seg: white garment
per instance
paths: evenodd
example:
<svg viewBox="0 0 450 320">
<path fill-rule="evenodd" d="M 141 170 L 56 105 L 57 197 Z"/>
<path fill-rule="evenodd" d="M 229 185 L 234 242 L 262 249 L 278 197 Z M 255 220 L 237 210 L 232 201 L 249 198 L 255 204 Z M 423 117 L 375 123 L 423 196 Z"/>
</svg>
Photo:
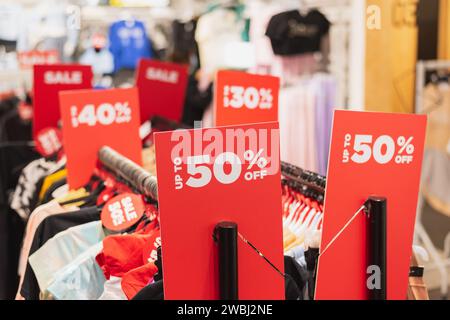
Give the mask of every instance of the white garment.
<svg viewBox="0 0 450 320">
<path fill-rule="evenodd" d="M 121 287 L 122 278 L 118 277 L 111 276 L 109 280 L 107 280 L 104 284 L 104 290 L 102 294 L 99 298 L 98 300 L 128 300 Z"/>
<path fill-rule="evenodd" d="M 225 9 L 218 9 L 203 15 L 199 18 L 196 29 L 195 38 L 198 43 L 200 60 L 202 68 L 208 72 L 213 73 L 219 69 L 228 68 L 233 68 L 232 62 L 226 56 L 227 46 L 233 43 L 240 42 L 242 41 L 241 34 L 244 27 L 243 22 L 238 19 L 237 15 L 233 11 Z"/>
<path fill-rule="evenodd" d="M 0 39 L 8 41 L 17 41 L 19 34 L 21 24 L 20 23 L 22 18 L 23 12 L 21 5 L 15 4 L 11 2 L 7 3 L 0 3 Z"/>
<path fill-rule="evenodd" d="M 249 33 L 250 37 L 250 42 L 253 44 L 255 52 L 256 68 L 255 72 L 259 72 L 261 70 L 270 73 L 271 66 L 275 58 L 269 38 L 265 34 L 269 22 L 271 17 L 283 11 L 283 7 L 279 4 L 273 3 L 269 4 L 257 1 L 254 1 L 249 4 L 248 12 L 251 20 Z"/>
<path fill-rule="evenodd" d="M 105 236 L 100 220 L 73 227 L 59 233 L 45 243 L 42 247 L 29 257 L 30 264 L 33 269 L 41 291 L 44 291 L 55 281 L 56 275 L 59 271 L 72 263 L 80 255 L 93 246 L 102 241 Z"/>
<path fill-rule="evenodd" d="M 48 293 L 52 295 L 55 300 L 96 300 L 103 294 L 105 279 L 103 272 L 95 260 L 96 256 L 103 250 L 103 243 L 99 242 L 81 254 L 74 260 L 63 268 L 57 271 L 53 276 L 54 280 L 47 288 Z"/>
<path fill-rule="evenodd" d="M 315 129 L 314 106 L 315 105 L 314 94 L 310 81 L 302 81 L 295 85 L 280 90 L 279 103 L 280 146 L 280 152 L 281 160 L 310 171 L 317 172 L 317 167 L 315 143 Z"/>
<path fill-rule="evenodd" d="M 79 31 L 79 26 L 75 25 L 77 19 L 68 15 L 73 13 L 67 12 L 68 0 L 48 0 L 40 2 L 27 10 L 24 15 L 17 44 L 17 51 L 42 50 L 57 50 L 61 54 L 63 58 L 69 58 L 77 46 Z"/>
<path fill-rule="evenodd" d="M 93 73 L 96 75 L 100 75 L 112 73 L 114 70 L 114 60 L 113 56 L 109 50 L 105 48 L 100 51 L 101 52 L 96 52 L 94 48 L 89 48 L 81 55 L 79 63 L 92 66 Z"/>
</svg>

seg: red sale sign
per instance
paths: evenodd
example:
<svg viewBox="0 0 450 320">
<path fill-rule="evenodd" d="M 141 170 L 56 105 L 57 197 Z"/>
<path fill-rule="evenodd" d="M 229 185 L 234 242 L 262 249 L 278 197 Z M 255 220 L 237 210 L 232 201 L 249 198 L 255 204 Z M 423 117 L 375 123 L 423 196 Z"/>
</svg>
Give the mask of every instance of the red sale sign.
<svg viewBox="0 0 450 320">
<path fill-rule="evenodd" d="M 71 188 L 79 188 L 87 183 L 96 166 L 98 150 L 105 145 L 112 148 L 138 164 L 142 163 L 141 154 L 142 150 L 141 141 L 139 137 L 139 128 L 140 122 L 138 96 L 136 87 L 131 89 L 89 90 L 66 91 L 60 93 L 60 104 L 63 127 L 63 145 L 67 157 L 68 183 Z"/>
<path fill-rule="evenodd" d="M 217 248 L 212 236 L 215 227 L 218 223 L 226 221 L 237 223 L 239 233 L 259 249 L 279 270 L 283 270 L 283 247 L 279 151 L 279 134 L 278 123 L 269 123 L 239 126 L 155 133 L 157 171 L 158 181 L 158 200 L 160 212 L 163 262 L 164 290 L 165 298 L 170 300 L 189 299 L 203 299 L 210 300 L 219 298 Z M 284 279 L 253 248 L 238 239 L 238 299 L 284 299 Z"/>
<path fill-rule="evenodd" d="M 18 57 L 19 65 L 21 69 L 31 69 L 35 65 L 41 65 L 56 64 L 60 62 L 58 50 L 46 50 L 42 51 L 36 50 L 30 51 L 18 52 Z"/>
<path fill-rule="evenodd" d="M 234 125 L 263 122 L 278 121 L 278 98 L 280 83 L 280 79 L 276 77 L 263 75 L 259 75 L 236 71 L 218 71 L 215 89 L 215 101 L 214 106 L 215 122 L 216 126 Z"/>
<path fill-rule="evenodd" d="M 351 299 L 361 300 L 368 299 L 369 288 L 368 281 L 372 269 L 368 267 L 367 226 L 366 212 L 354 215 L 371 195 L 381 196 L 387 198 L 387 255 L 386 282 L 387 300 L 406 300 L 409 269 L 420 179 L 426 126 L 426 116 L 414 115 L 344 111 L 335 111 L 327 182 L 321 251 L 318 267 L 315 298 L 319 300 L 328 299 Z M 332 242 L 342 229 L 345 230 Z M 347 228 L 343 228 L 351 221 Z"/>
<path fill-rule="evenodd" d="M 141 118 L 143 123 L 155 115 L 164 117 L 171 120 L 180 121 L 182 117 L 183 108 L 187 85 L 188 75 L 188 66 L 148 59 L 141 59 L 139 63 L 137 74 L 136 84 L 139 89 L 139 94 L 141 109 Z"/>
<path fill-rule="evenodd" d="M 109 200 L 102 209 L 101 216 L 102 225 L 109 230 L 116 231 L 125 231 L 139 221 L 143 215 L 145 210 L 145 206 L 141 196 L 130 193 L 124 193 Z"/>
<path fill-rule="evenodd" d="M 37 132 L 47 127 L 58 127 L 58 122 L 60 118 L 59 99 L 58 95 L 60 91 L 92 88 L 92 71 L 90 66 L 76 65 L 34 65 L 34 90 L 33 101 L 34 107 L 33 130 L 33 137 L 36 139 Z"/>
</svg>

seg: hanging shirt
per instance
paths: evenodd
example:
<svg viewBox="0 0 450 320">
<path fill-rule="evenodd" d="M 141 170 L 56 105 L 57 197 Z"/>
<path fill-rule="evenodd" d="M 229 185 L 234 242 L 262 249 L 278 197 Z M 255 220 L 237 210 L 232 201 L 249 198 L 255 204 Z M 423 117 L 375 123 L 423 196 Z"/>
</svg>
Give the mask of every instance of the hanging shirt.
<svg viewBox="0 0 450 320">
<path fill-rule="evenodd" d="M 58 271 L 70 264 L 80 255 L 94 245 L 102 241 L 105 236 L 100 220 L 69 228 L 50 239 L 37 251 L 29 257 L 30 264 L 35 274 L 41 291 L 45 291 L 55 280 L 55 276 Z"/>
<path fill-rule="evenodd" d="M 49 174 L 59 169 L 63 165 L 52 161 L 42 158 L 32 162 L 24 168 L 12 197 L 11 203 L 11 207 L 16 211 L 19 216 L 25 220 L 27 219 L 31 212 L 30 206 L 34 195 L 40 191 L 36 187 L 39 180 Z"/>
<path fill-rule="evenodd" d="M 308 53 L 320 51 L 322 37 L 329 32 L 330 23 L 323 14 L 316 10 L 309 11 L 306 15 L 302 15 L 299 10 L 293 10 L 280 13 L 272 17 L 266 30 L 266 34 L 270 39 L 274 53 L 277 55 L 291 55 Z"/>
<path fill-rule="evenodd" d="M 74 226 L 94 221 L 100 220 L 100 213 L 97 207 L 93 207 L 89 208 L 84 208 L 76 212 L 64 213 L 50 216 L 44 219 L 36 230 L 30 250 L 30 255 L 37 251 L 40 248 L 51 238 L 60 232 Z M 30 264 L 28 262 L 26 269 L 23 282 L 20 291 L 20 296 L 27 300 L 38 300 L 40 291 L 36 277 Z"/>
<path fill-rule="evenodd" d="M 281 160 L 310 171 L 317 172 L 314 111 L 315 105 L 315 98 L 310 81 L 304 81 L 294 85 L 280 90 L 279 116 L 280 132 L 280 152 Z"/>
<path fill-rule="evenodd" d="M 111 25 L 109 29 L 109 34 L 110 50 L 114 58 L 114 70 L 116 72 L 123 68 L 131 69 L 135 69 L 140 58 L 152 58 L 152 52 L 151 45 L 146 32 L 144 25 L 141 21 L 118 21 Z"/>
<path fill-rule="evenodd" d="M 233 63 L 226 57 L 227 48 L 230 44 L 242 42 L 242 31 L 245 26 L 244 21 L 240 20 L 237 14 L 233 11 L 219 8 L 200 17 L 198 21 L 195 36 L 197 43 L 198 41 L 201 68 L 209 73 L 213 73 L 217 70 L 223 68 L 233 68 Z"/>
<path fill-rule="evenodd" d="M 88 249 L 78 256 L 69 264 L 54 274 L 54 280 L 47 289 L 47 290 L 55 300 L 97 300 L 103 292 L 104 284 L 106 280 L 100 268 L 97 264 L 95 258 L 98 253 L 102 250 L 102 242 L 99 242 Z"/>
<path fill-rule="evenodd" d="M 54 200 L 50 202 L 42 205 L 35 209 L 31 215 L 27 223 L 26 229 L 21 252 L 20 256 L 18 273 L 21 279 L 20 283 L 22 283 L 24 272 L 25 274 L 26 265 L 30 250 L 36 230 L 40 224 L 46 217 L 60 213 L 68 212 L 76 210 L 76 207 L 66 209 L 60 206 L 57 201 Z"/>
<path fill-rule="evenodd" d="M 19 37 L 21 19 L 23 14 L 23 11 L 21 6 L 17 4 L 12 3 L 4 3 L 0 4 L 0 40 L 13 41 L 17 41 L 18 35 Z"/>
<path fill-rule="evenodd" d="M 114 58 L 112 54 L 108 49 L 104 48 L 98 52 L 93 48 L 89 48 L 81 55 L 79 62 L 83 64 L 92 66 L 93 74 L 97 75 L 111 74 L 114 70 Z"/>
</svg>

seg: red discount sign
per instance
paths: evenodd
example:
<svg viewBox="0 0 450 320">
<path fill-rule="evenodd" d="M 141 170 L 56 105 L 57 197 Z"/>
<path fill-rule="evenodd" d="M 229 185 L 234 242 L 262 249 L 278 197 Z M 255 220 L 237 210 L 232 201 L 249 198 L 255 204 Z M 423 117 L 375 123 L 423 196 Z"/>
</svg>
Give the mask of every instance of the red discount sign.
<svg viewBox="0 0 450 320">
<path fill-rule="evenodd" d="M 327 182 L 321 253 L 318 268 L 316 290 L 316 299 L 368 299 L 370 291 L 379 285 L 373 287 L 369 279 L 373 271 L 368 266 L 369 256 L 367 244 L 367 232 L 368 222 L 364 211 L 357 213 L 369 196 L 381 196 L 387 198 L 386 229 L 387 238 L 386 243 L 386 270 L 387 276 L 386 285 L 387 299 L 404 300 L 407 293 L 408 278 L 423 153 L 427 116 L 343 111 L 335 111 Z M 374 273 L 376 281 L 379 274 Z M 341 230 L 345 230 L 336 238 Z"/>
<path fill-rule="evenodd" d="M 144 214 L 145 206 L 141 197 L 135 194 L 129 193 L 124 193 L 113 198 L 108 201 L 103 208 L 101 214 L 101 219 L 103 226 L 112 231 L 124 231 L 138 222 Z"/>
<path fill-rule="evenodd" d="M 90 66 L 76 65 L 34 65 L 34 90 L 33 101 L 34 107 L 33 130 L 33 137 L 36 138 L 37 133 L 42 129 L 49 127 L 58 127 L 58 122 L 60 118 L 59 98 L 58 95 L 60 91 L 67 90 L 86 89 L 92 87 L 92 71 Z"/>
<path fill-rule="evenodd" d="M 188 66 L 165 62 L 147 59 L 142 59 L 139 63 L 137 75 L 136 84 L 139 89 L 139 94 L 141 109 L 141 116 L 142 122 L 148 120 L 155 115 L 164 117 L 171 120 L 180 121 L 182 117 L 183 108 L 187 85 L 188 75 Z"/>
<path fill-rule="evenodd" d="M 60 94 L 61 113 L 63 124 L 63 144 L 67 158 L 68 182 L 71 188 L 78 188 L 87 183 L 96 165 L 98 150 L 105 145 L 111 147 L 136 163 L 142 163 L 141 154 L 142 148 L 139 136 L 139 121 L 140 123 L 138 96 L 136 87 L 131 89 L 93 90 L 87 90 L 67 91 Z"/>
<path fill-rule="evenodd" d="M 39 153 L 44 157 L 48 157 L 55 154 L 62 149 L 62 136 L 61 131 L 57 128 L 46 128 L 39 131 L 36 137 L 36 148 Z"/>
<path fill-rule="evenodd" d="M 41 65 L 56 64 L 60 62 L 58 50 L 46 50 L 42 51 L 36 50 L 30 51 L 18 52 L 18 57 L 19 65 L 21 69 L 31 69 L 35 65 Z"/>
<path fill-rule="evenodd" d="M 217 126 L 234 125 L 263 122 L 278 121 L 278 98 L 280 83 L 279 78 L 271 76 L 259 75 L 236 71 L 218 71 L 215 89 L 215 122 Z"/>
<path fill-rule="evenodd" d="M 216 224 L 226 221 L 237 223 L 239 233 L 254 245 L 279 269 L 283 269 L 282 227 L 278 124 L 273 122 L 246 126 L 227 127 L 155 133 L 158 191 L 163 257 L 164 291 L 166 299 L 219 299 L 217 250 L 212 235 Z M 238 245 L 238 275 L 239 299 L 284 299 L 284 279 L 256 252 L 248 245 L 239 240 Z M 180 269 L 180 261 L 187 261 Z"/>
</svg>

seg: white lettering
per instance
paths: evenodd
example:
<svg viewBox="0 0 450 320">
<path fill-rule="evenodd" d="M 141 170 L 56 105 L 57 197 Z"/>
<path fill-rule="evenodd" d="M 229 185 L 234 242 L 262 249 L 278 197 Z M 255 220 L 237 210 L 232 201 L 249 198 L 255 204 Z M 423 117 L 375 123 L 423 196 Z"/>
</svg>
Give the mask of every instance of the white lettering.
<svg viewBox="0 0 450 320">
<path fill-rule="evenodd" d="M 176 71 L 171 71 L 163 69 L 149 68 L 146 71 L 146 78 L 150 80 L 154 80 L 169 83 L 176 84 L 178 81 L 179 73 Z"/>
<path fill-rule="evenodd" d="M 81 84 L 82 82 L 82 73 L 79 71 L 75 71 L 71 72 L 67 71 L 57 71 L 55 72 L 51 71 L 47 71 L 44 75 L 44 81 L 45 83 L 50 85 L 59 84 Z"/>
</svg>

